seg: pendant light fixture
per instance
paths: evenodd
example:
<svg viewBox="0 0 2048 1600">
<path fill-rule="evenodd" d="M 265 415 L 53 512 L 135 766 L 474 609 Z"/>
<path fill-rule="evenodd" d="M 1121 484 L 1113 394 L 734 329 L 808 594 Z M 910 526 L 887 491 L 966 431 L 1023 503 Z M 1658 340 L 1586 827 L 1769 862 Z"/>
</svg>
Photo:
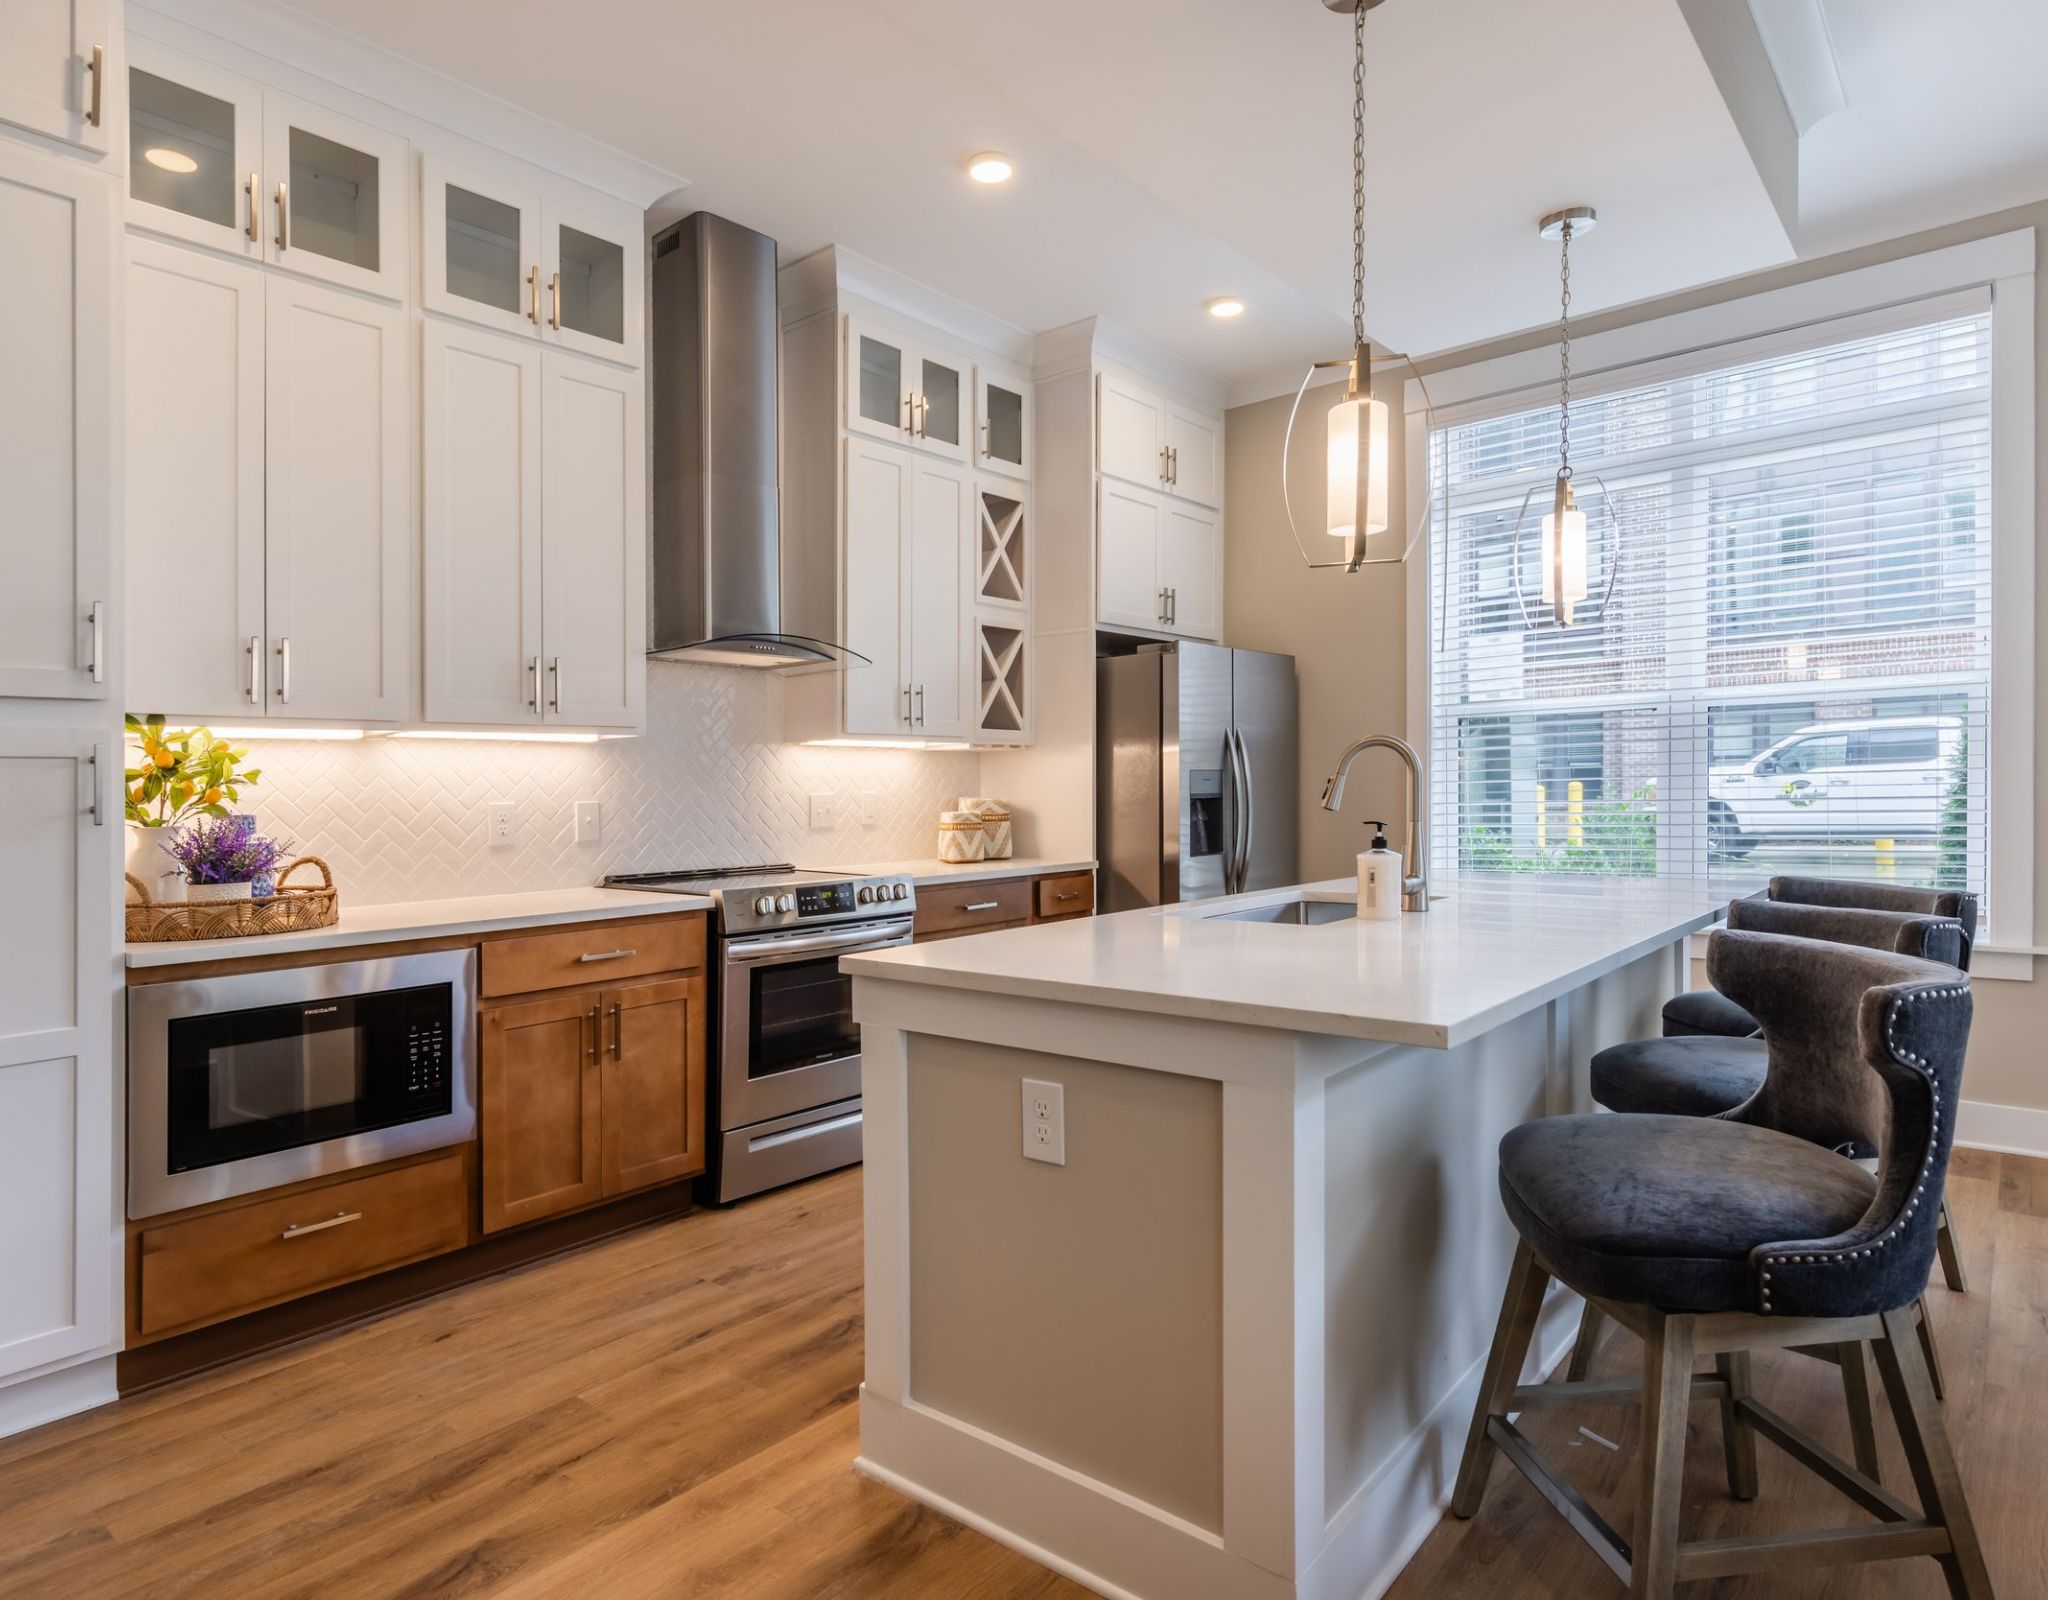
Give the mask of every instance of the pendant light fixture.
<svg viewBox="0 0 2048 1600">
<path fill-rule="evenodd" d="M 1297 544 L 1311 568 L 1341 567 L 1350 572 L 1366 565 L 1399 564 L 1407 553 L 1380 554 L 1377 539 L 1390 529 L 1389 499 L 1390 433 L 1388 405 L 1373 394 L 1370 345 L 1365 330 L 1364 303 L 1365 241 L 1365 14 L 1384 0 L 1321 0 L 1327 10 L 1351 16 L 1353 32 L 1352 177 L 1352 351 L 1348 357 L 1312 363 L 1294 399 L 1283 443 L 1282 476 L 1283 497 Z M 1326 424 L 1325 534 L 1345 542 L 1340 560 L 1318 560 L 1303 546 L 1287 480 L 1294 429 L 1307 388 L 1317 371 L 1348 369 L 1345 397 L 1329 411 Z"/>
<path fill-rule="evenodd" d="M 1592 206 L 1575 206 L 1546 215 L 1539 223 L 1539 237 L 1560 244 L 1560 382 L 1559 463 L 1554 482 L 1551 509 L 1541 518 L 1538 555 L 1540 603 L 1549 615 L 1531 614 L 1521 591 L 1521 536 L 1535 489 L 1526 494 L 1516 521 L 1511 560 L 1516 598 L 1527 626 L 1534 630 L 1548 622 L 1560 628 L 1574 627 L 1580 605 L 1587 598 L 1589 581 L 1589 532 L 1587 515 L 1578 506 L 1570 457 L 1571 365 L 1571 305 L 1570 250 L 1573 238 L 1591 231 L 1598 219 Z M 1596 477 L 1612 543 L 1606 585 L 1598 602 L 1603 612 L 1620 568 L 1620 545 L 1605 484 Z"/>
</svg>

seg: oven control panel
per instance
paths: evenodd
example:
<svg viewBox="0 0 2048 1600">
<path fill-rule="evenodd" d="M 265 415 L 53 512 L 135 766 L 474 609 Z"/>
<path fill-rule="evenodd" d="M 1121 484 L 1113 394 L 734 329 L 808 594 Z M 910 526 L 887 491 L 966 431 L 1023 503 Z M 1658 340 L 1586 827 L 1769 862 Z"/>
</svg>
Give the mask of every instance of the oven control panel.
<svg viewBox="0 0 2048 1600">
<path fill-rule="evenodd" d="M 816 918 L 855 910 L 855 886 L 850 881 L 832 884 L 804 886 L 796 891 L 797 911 L 799 918 Z"/>
<path fill-rule="evenodd" d="M 729 892 L 722 899 L 722 922 L 725 933 L 795 927 L 802 924 L 849 921 L 884 914 L 908 915 L 914 908 L 914 888 L 909 879 L 874 878 L 811 882 L 748 889 L 737 894 Z"/>
</svg>

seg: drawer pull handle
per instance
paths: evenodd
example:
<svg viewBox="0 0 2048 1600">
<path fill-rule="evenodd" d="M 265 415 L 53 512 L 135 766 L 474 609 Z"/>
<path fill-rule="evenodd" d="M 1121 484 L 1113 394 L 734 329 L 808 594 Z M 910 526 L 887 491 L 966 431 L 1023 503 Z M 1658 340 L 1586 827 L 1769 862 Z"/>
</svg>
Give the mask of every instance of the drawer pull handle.
<svg viewBox="0 0 2048 1600">
<path fill-rule="evenodd" d="M 1062 891 L 1055 894 L 1056 900 L 1064 902 L 1080 898 L 1080 891 Z"/>
<path fill-rule="evenodd" d="M 286 1240 L 315 1233 L 360 1220 L 363 1214 L 359 1212 L 344 1212 L 322 1221 L 310 1224 L 292 1224 L 281 1233 L 280 1238 Z"/>
<path fill-rule="evenodd" d="M 583 953 L 577 958 L 580 963 L 588 963 L 632 957 L 637 954 L 636 948 L 621 948 L 608 951 Z"/>
<path fill-rule="evenodd" d="M 963 912 L 974 913 L 999 909 L 1000 901 L 983 901 L 965 904 L 962 908 Z"/>
</svg>

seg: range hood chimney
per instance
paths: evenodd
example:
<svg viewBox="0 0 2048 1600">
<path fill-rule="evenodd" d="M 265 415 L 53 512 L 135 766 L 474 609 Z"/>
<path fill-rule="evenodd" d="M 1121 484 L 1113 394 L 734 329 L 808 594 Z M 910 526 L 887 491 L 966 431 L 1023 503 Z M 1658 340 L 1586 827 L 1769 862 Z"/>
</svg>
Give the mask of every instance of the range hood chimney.
<svg viewBox="0 0 2048 1600">
<path fill-rule="evenodd" d="M 653 248 L 652 361 L 653 500 L 650 658 L 781 669 L 826 667 L 862 660 L 834 644 L 781 632 L 778 466 L 778 350 L 777 249 L 774 239 L 707 212 L 697 212 L 656 237 Z"/>
</svg>

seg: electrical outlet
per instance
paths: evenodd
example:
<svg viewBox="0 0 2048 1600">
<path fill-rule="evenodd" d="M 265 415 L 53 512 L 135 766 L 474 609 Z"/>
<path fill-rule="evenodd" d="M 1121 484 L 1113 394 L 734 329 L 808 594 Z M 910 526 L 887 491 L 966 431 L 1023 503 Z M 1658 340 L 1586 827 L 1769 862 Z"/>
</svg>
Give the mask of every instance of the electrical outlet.
<svg viewBox="0 0 2048 1600">
<path fill-rule="evenodd" d="M 580 845 L 593 845 L 602 841 L 602 804 L 594 801 L 582 801 L 574 804 L 574 842 Z"/>
<path fill-rule="evenodd" d="M 510 801 L 489 801 L 487 805 L 487 835 L 490 846 L 494 848 L 511 846 L 515 841 L 516 817 L 516 804 Z"/>
<path fill-rule="evenodd" d="M 812 793 L 809 797 L 809 825 L 814 830 L 829 830 L 836 826 L 837 806 L 837 795 L 830 793 Z"/>
<path fill-rule="evenodd" d="M 873 790 L 862 790 L 859 795 L 859 822 L 864 827 L 874 827 L 880 823 L 880 797 L 878 792 Z"/>
<path fill-rule="evenodd" d="M 1063 1085 L 1049 1081 L 1026 1079 L 1022 1081 L 1022 1153 L 1026 1159 L 1061 1166 L 1066 1165 Z"/>
</svg>

